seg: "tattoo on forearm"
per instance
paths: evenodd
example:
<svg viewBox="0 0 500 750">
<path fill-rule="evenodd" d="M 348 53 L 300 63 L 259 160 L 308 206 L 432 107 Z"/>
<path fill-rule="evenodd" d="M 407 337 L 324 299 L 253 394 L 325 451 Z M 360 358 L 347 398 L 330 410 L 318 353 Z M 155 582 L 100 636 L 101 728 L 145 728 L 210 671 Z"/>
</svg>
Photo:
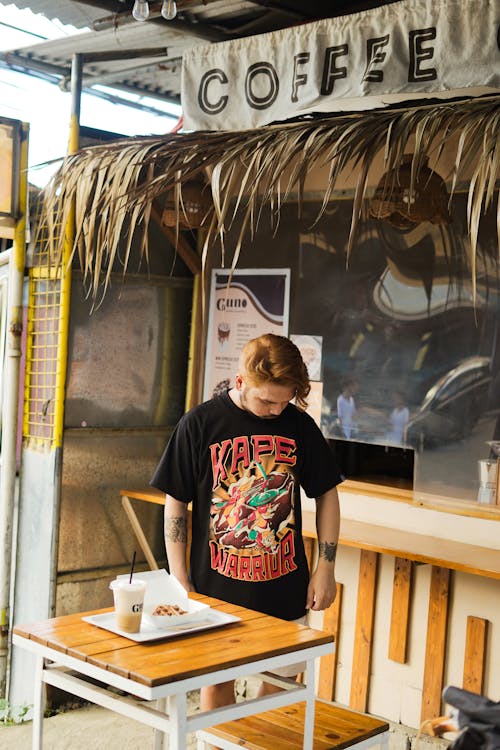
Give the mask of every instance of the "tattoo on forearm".
<svg viewBox="0 0 500 750">
<path fill-rule="evenodd" d="M 165 519 L 165 539 L 172 542 L 179 542 L 177 543 L 187 542 L 187 519 L 183 517 L 173 517 Z"/>
<path fill-rule="evenodd" d="M 319 557 L 324 559 L 329 562 L 334 562 L 336 558 L 337 548 L 337 544 L 333 542 L 319 542 Z"/>
</svg>

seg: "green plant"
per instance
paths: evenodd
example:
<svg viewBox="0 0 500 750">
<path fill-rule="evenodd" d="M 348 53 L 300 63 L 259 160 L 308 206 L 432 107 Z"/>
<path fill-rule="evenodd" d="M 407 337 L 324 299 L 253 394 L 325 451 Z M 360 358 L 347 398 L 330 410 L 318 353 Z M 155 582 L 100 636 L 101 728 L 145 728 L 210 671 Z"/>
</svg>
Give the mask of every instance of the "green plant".
<svg viewBox="0 0 500 750">
<path fill-rule="evenodd" d="M 11 726 L 17 724 L 23 723 L 26 715 L 30 709 L 32 705 L 25 704 L 18 706 L 12 706 L 8 700 L 4 698 L 0 698 L 0 726 Z"/>
</svg>

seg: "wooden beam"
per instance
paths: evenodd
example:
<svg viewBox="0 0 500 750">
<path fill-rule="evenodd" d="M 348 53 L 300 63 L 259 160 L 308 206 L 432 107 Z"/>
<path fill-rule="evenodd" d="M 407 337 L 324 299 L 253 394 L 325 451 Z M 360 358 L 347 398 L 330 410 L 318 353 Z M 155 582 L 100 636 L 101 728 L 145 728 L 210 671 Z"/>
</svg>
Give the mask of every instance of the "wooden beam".
<svg viewBox="0 0 500 750">
<path fill-rule="evenodd" d="M 334 653 L 321 657 L 320 662 L 318 690 L 318 697 L 323 700 L 334 701 L 335 697 L 336 673 L 338 658 L 338 650 L 340 627 L 340 619 L 343 588 L 342 584 L 337 583 L 337 594 L 334 603 L 325 611 L 324 616 L 322 629 L 333 634 L 335 641 L 335 648 Z"/>
<path fill-rule="evenodd" d="M 447 623 L 450 577 L 450 569 L 432 566 L 426 643 L 421 715 L 421 722 L 441 716 L 441 696 L 443 685 L 444 668 L 447 634 Z"/>
<path fill-rule="evenodd" d="M 191 246 L 183 233 L 179 230 L 178 237 L 174 228 L 166 225 L 162 222 L 161 214 L 155 206 L 152 206 L 151 212 L 151 216 L 157 224 L 164 235 L 172 245 L 192 273 L 197 274 L 201 272 L 201 260 L 199 256 Z"/>
<path fill-rule="evenodd" d="M 374 619 L 378 553 L 362 549 L 360 556 L 360 561 L 354 645 L 354 651 L 351 680 L 350 701 L 350 708 L 358 711 L 365 712 L 367 707 Z"/>
<path fill-rule="evenodd" d="M 394 563 L 394 572 L 391 619 L 388 658 L 400 663 L 406 663 L 408 636 L 409 613 L 411 592 L 412 572 L 412 562 L 403 558 L 397 557 Z"/>
<path fill-rule="evenodd" d="M 467 626 L 464 665 L 463 684 L 463 688 L 472 692 L 479 694 L 483 694 L 484 684 L 484 677 L 488 623 L 485 619 L 469 616 L 467 619 Z"/>
</svg>

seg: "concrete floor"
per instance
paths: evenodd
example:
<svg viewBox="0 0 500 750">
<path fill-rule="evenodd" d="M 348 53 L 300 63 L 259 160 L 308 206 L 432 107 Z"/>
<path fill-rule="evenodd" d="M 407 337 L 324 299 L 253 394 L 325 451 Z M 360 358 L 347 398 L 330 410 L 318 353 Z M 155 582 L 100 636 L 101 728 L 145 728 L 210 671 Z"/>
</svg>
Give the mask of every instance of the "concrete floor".
<svg viewBox="0 0 500 750">
<path fill-rule="evenodd" d="M 96 706 L 90 706 L 72 710 L 44 719 L 43 736 L 43 750 L 116 750 L 137 750 L 152 747 L 153 741 L 153 730 L 132 720 L 123 717 Z M 0 747 L 4 750 L 32 750 L 32 722 L 8 727 L 0 727 Z"/>
<path fill-rule="evenodd" d="M 143 726 L 137 722 L 117 715 L 97 706 L 85 706 L 44 719 L 43 738 L 43 750 L 147 750 L 153 747 L 153 730 Z M 389 742 L 389 750 L 448 750 L 449 741 L 427 736 L 416 737 L 414 731 L 401 726 L 392 725 Z M 0 750 L 32 750 L 32 722 L 8 727 L 0 726 Z M 189 739 L 186 750 L 196 750 L 196 741 L 194 733 Z"/>
</svg>

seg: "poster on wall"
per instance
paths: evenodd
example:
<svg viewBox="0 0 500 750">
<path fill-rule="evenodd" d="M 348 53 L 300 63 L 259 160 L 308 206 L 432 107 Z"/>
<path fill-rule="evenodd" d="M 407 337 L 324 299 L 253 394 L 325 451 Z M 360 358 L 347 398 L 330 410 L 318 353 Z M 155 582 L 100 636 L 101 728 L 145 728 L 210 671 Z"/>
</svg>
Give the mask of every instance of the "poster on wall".
<svg viewBox="0 0 500 750">
<path fill-rule="evenodd" d="M 323 385 L 321 381 L 322 363 L 322 336 L 306 334 L 291 334 L 290 338 L 298 348 L 307 367 L 311 389 L 307 399 L 307 406 L 306 410 L 321 428 Z"/>
<path fill-rule="evenodd" d="M 230 280 L 230 272 L 224 269 L 214 269 L 212 273 L 209 308 L 204 391 L 203 398 L 208 399 L 232 386 L 238 367 L 239 356 L 245 344 L 251 339 L 265 333 L 272 333 L 288 336 L 289 315 L 290 269 L 280 269 L 247 269 L 235 270 Z"/>
<path fill-rule="evenodd" d="M 20 128 L 21 122 L 0 118 L 0 173 L 2 177 L 0 184 L 0 238 L 12 239 L 14 235 L 15 220 L 18 210 L 19 154 Z"/>
</svg>

